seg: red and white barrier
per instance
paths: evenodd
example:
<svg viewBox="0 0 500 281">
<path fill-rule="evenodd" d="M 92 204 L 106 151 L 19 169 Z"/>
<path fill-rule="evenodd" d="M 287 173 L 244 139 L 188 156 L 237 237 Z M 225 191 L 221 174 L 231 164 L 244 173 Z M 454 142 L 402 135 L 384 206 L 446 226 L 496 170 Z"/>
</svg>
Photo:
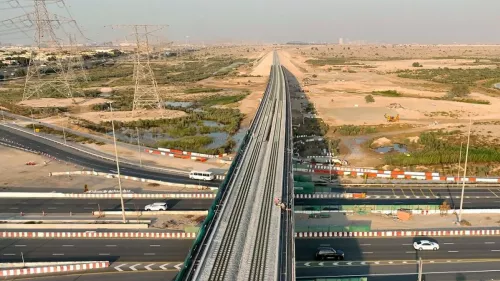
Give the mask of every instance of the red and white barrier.
<svg viewBox="0 0 500 281">
<path fill-rule="evenodd" d="M 415 230 L 409 231 L 381 231 L 359 232 L 299 232 L 295 233 L 295 238 L 308 238 L 337 237 L 365 238 L 376 237 L 406 237 L 429 236 L 491 236 L 500 235 L 500 229 L 489 229 L 487 230 L 438 230 L 416 231 Z"/>
<path fill-rule="evenodd" d="M 84 271 L 105 268 L 109 267 L 110 264 L 109 261 L 103 261 L 101 262 L 94 262 L 78 264 L 68 265 L 47 266 L 41 267 L 37 267 L 17 269 L 0 270 L 0 277 L 18 276 L 39 274 L 58 273 L 65 272 Z"/>
<path fill-rule="evenodd" d="M 196 238 L 197 233 L 174 232 L 176 233 L 160 232 L 9 232 L 5 231 L 0 233 L 0 238 L 136 238 L 169 239 L 178 239 L 183 238 L 192 239 Z"/>
<path fill-rule="evenodd" d="M 183 151 L 174 149 L 162 148 L 158 148 L 158 151 L 181 155 L 191 156 L 195 157 L 210 158 L 222 158 L 228 155 L 229 154 L 222 154 L 214 155 L 204 154 L 186 151 Z"/>
</svg>

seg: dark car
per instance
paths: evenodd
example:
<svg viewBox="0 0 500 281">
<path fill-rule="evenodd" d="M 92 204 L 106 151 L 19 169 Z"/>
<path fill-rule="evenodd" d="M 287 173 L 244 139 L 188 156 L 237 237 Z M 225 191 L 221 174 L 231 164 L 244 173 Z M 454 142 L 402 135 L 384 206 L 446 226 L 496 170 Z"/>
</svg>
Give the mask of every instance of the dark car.
<svg viewBox="0 0 500 281">
<path fill-rule="evenodd" d="M 316 259 L 319 260 L 333 259 L 336 260 L 343 260 L 344 258 L 344 252 L 340 250 L 336 250 L 332 248 L 328 247 L 321 247 L 317 249 L 316 255 Z"/>
</svg>

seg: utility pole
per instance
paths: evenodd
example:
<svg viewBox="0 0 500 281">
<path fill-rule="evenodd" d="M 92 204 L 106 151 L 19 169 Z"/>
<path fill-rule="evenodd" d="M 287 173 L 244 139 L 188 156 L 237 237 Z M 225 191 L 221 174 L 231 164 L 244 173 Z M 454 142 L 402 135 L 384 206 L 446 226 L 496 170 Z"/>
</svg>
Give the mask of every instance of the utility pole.
<svg viewBox="0 0 500 281">
<path fill-rule="evenodd" d="M 65 125 L 63 122 L 62 130 L 63 128 L 63 132 L 64 144 L 67 145 L 67 143 L 65 131 Z"/>
<path fill-rule="evenodd" d="M 459 224 L 462 220 L 462 214 L 463 204 L 465 185 L 465 179 L 467 171 L 468 154 L 469 150 L 470 139 L 471 129 L 472 122 L 470 117 L 468 134 L 467 145 L 466 151 L 464 171 L 462 181 L 462 186 L 461 197 L 459 214 L 458 218 L 458 222 Z"/>
<path fill-rule="evenodd" d="M 115 155 L 117 170 L 118 178 L 118 182 L 120 194 L 121 207 L 122 211 L 122 215 L 123 223 L 126 223 L 126 220 L 124 206 L 124 202 L 122 189 L 121 182 L 120 174 L 119 161 L 117 148 L 115 132 L 114 123 L 113 119 L 114 120 L 113 116 L 111 116 L 112 129 L 113 135 L 114 145 Z M 111 101 L 109 104 L 111 113 L 113 113 L 112 105 Z"/>
<path fill-rule="evenodd" d="M 141 151 L 140 140 L 140 136 L 138 127 L 136 127 L 137 135 L 137 141 L 139 153 L 140 167 L 142 167 L 142 156 Z"/>
<path fill-rule="evenodd" d="M 169 25 L 112 25 L 111 28 L 121 28 L 125 27 L 133 29 L 136 40 L 136 49 L 134 65 L 134 75 L 135 83 L 133 107 L 133 112 L 140 109 L 150 108 L 163 109 L 164 107 L 159 95 L 157 84 L 154 74 L 150 64 L 150 52 L 149 35 L 168 26 Z M 152 31 L 148 31 L 148 27 L 156 27 L 156 29 Z"/>
<path fill-rule="evenodd" d="M 30 109 L 32 122 L 33 130 L 34 133 L 36 133 L 35 124 L 33 115 L 33 111 L 34 110 Z"/>
<path fill-rule="evenodd" d="M 423 267 L 423 262 L 421 257 L 419 257 L 418 266 L 418 281 L 422 281 Z"/>
<path fill-rule="evenodd" d="M 461 141 L 460 152 L 458 165 L 457 178 L 457 189 L 458 187 L 460 182 L 459 178 L 460 178 L 461 165 L 462 149 L 463 145 L 463 141 Z"/>
<path fill-rule="evenodd" d="M 4 110 L 3 109 L 1 110 L 2 114 L 3 123 L 6 124 L 5 115 L 4 114 Z"/>
</svg>

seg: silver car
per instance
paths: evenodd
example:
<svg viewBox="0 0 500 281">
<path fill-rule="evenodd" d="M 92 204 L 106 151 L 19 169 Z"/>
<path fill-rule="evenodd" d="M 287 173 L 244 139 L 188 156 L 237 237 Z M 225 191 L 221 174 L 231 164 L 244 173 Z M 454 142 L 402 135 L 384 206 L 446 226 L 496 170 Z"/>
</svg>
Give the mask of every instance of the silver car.
<svg viewBox="0 0 500 281">
<path fill-rule="evenodd" d="M 413 246 L 415 250 L 420 250 L 418 251 L 427 250 L 432 250 L 434 251 L 439 250 L 439 245 L 438 243 L 427 240 L 421 240 L 413 243 Z"/>
</svg>

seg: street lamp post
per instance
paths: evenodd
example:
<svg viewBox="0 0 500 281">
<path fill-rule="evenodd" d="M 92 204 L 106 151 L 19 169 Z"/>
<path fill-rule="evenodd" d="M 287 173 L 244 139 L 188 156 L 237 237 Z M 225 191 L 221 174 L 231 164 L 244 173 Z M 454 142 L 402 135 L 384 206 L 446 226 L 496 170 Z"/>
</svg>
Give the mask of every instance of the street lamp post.
<svg viewBox="0 0 500 281">
<path fill-rule="evenodd" d="M 460 152 L 458 165 L 457 178 L 457 189 L 458 187 L 460 182 L 459 178 L 460 178 L 461 165 L 461 161 L 462 153 L 463 142 L 461 140 Z"/>
<path fill-rule="evenodd" d="M 137 135 L 137 141 L 139 153 L 140 167 L 142 167 L 142 156 L 141 152 L 140 139 L 139 131 L 138 127 L 136 127 Z"/>
<path fill-rule="evenodd" d="M 123 223 L 126 223 L 126 220 L 124 206 L 123 192 L 122 190 L 120 174 L 119 161 L 117 149 L 116 139 L 115 132 L 113 117 L 114 116 L 111 116 L 112 130 L 113 134 L 114 146 L 116 162 L 118 178 L 118 181 L 120 196 Z M 111 101 L 110 104 L 109 102 L 111 114 L 113 112 L 112 105 Z"/>
<path fill-rule="evenodd" d="M 465 179 L 467 171 L 468 154 L 469 150 L 470 138 L 472 122 L 470 118 L 469 126 L 467 142 L 466 155 L 465 157 L 464 170 L 462 181 L 462 189 L 461 194 L 460 207 L 458 219 L 458 223 L 460 223 L 462 220 L 462 215 L 463 203 L 465 184 Z"/>
<path fill-rule="evenodd" d="M 32 122 L 33 130 L 34 133 L 36 133 L 35 124 L 34 120 L 33 113 L 32 109 L 30 109 Z"/>
</svg>

